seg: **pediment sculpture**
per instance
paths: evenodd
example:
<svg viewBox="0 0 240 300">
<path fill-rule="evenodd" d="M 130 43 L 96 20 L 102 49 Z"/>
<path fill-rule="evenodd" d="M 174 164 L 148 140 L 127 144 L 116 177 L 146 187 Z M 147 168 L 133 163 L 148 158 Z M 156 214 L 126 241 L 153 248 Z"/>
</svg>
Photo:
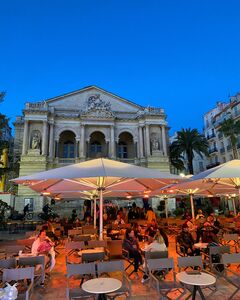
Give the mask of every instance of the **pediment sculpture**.
<svg viewBox="0 0 240 300">
<path fill-rule="evenodd" d="M 110 118 L 115 117 L 115 116 L 111 109 L 111 105 L 109 101 L 104 101 L 106 100 L 101 99 L 100 94 L 94 94 L 96 95 L 92 95 L 87 99 L 86 103 L 86 107 L 83 113 L 83 114 L 88 116 L 91 117 L 98 117 L 96 118 L 106 117 Z"/>
</svg>

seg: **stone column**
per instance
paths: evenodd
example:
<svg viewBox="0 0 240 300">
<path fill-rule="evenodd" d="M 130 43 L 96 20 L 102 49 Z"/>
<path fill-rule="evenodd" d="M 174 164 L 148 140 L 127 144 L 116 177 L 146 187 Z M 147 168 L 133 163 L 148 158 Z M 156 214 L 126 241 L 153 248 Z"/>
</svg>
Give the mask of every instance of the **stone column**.
<svg viewBox="0 0 240 300">
<path fill-rule="evenodd" d="M 55 140 L 55 157 L 58 158 L 59 156 L 59 141 L 57 140 Z"/>
<path fill-rule="evenodd" d="M 134 140 L 134 156 L 135 160 L 137 158 L 139 158 L 139 149 L 137 140 Z"/>
<path fill-rule="evenodd" d="M 111 159 L 115 159 L 115 151 L 114 147 L 115 149 L 114 144 L 115 144 L 114 141 L 115 143 L 114 138 L 114 127 L 112 124 L 110 130 L 111 130 L 110 135 L 110 157 Z"/>
<path fill-rule="evenodd" d="M 79 145 L 80 141 L 79 138 L 76 138 L 75 141 L 75 158 L 78 158 L 79 156 L 79 147 L 80 149 Z"/>
<path fill-rule="evenodd" d="M 139 158 L 143 158 L 143 135 L 142 128 L 140 125 L 138 129 L 139 133 Z"/>
<path fill-rule="evenodd" d="M 164 155 L 167 156 L 167 149 L 166 136 L 165 125 L 163 125 L 162 128 L 162 138 L 163 152 Z"/>
<path fill-rule="evenodd" d="M 52 123 L 50 123 L 50 129 L 49 144 L 49 157 L 52 158 L 53 158 L 54 148 L 54 139 L 53 141 L 54 136 L 53 134 L 54 124 Z"/>
<path fill-rule="evenodd" d="M 146 146 L 146 155 L 147 157 L 150 156 L 150 140 L 149 129 L 149 125 L 146 125 L 146 132 L 145 130 L 146 134 L 146 138 L 145 142 Z"/>
<path fill-rule="evenodd" d="M 84 147 L 85 143 L 84 144 L 85 136 L 85 125 L 81 125 L 81 129 L 80 142 L 80 148 L 79 150 L 80 154 L 80 158 L 85 158 L 86 155 Z"/>
<path fill-rule="evenodd" d="M 48 127 L 47 121 L 43 121 L 43 130 L 42 145 L 42 155 L 47 155 L 47 150 L 48 134 L 48 129 L 47 125 Z"/>
<path fill-rule="evenodd" d="M 26 155 L 27 154 L 28 146 L 29 136 L 28 138 L 29 128 L 29 121 L 27 120 L 25 120 L 24 125 L 23 141 L 22 150 L 22 155 Z"/>
</svg>

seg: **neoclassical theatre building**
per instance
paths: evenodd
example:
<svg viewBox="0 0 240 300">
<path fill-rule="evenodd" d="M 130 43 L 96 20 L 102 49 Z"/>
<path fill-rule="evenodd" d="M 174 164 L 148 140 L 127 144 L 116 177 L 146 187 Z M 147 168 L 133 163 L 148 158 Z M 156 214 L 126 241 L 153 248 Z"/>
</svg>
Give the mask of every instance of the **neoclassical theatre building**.
<svg viewBox="0 0 240 300">
<path fill-rule="evenodd" d="M 23 111 L 23 115 L 16 118 L 15 124 L 15 155 L 20 161 L 20 176 L 46 170 L 95 158 L 103 157 L 169 172 L 168 145 L 168 129 L 165 114 L 163 108 L 149 107 L 144 107 L 95 86 L 90 86 L 85 88 L 49 99 L 34 103 L 27 102 Z M 26 202 L 30 202 L 35 211 L 41 210 L 44 200 L 42 196 L 23 186 L 19 186 L 15 208 L 21 212 Z"/>
</svg>

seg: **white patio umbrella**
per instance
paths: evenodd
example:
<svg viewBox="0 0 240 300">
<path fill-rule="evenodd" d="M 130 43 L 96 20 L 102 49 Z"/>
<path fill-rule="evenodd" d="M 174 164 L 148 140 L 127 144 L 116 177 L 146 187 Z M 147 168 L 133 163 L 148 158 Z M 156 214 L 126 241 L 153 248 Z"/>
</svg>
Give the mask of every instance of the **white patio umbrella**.
<svg viewBox="0 0 240 300">
<path fill-rule="evenodd" d="M 100 220 L 99 233 L 100 239 L 102 239 L 103 223 L 103 191 L 120 192 L 148 192 L 183 179 L 180 176 L 147 168 L 139 167 L 134 165 L 123 163 L 117 161 L 100 158 L 79 163 L 38 173 L 17 178 L 12 180 L 16 183 L 25 185 L 32 189 L 45 195 L 53 196 L 63 193 L 72 193 L 82 191 L 99 191 L 100 206 Z"/>
<path fill-rule="evenodd" d="M 239 200 L 240 198 L 240 160 L 234 160 L 227 162 L 211 169 L 205 171 L 191 177 L 191 181 L 196 183 L 197 184 L 206 183 L 204 182 L 215 184 L 220 184 L 224 186 L 230 190 L 233 190 L 228 194 L 234 194 L 234 193 L 238 194 Z M 236 214 L 236 210 L 235 203 L 233 200 L 234 211 L 235 209 L 234 214 Z"/>
<path fill-rule="evenodd" d="M 173 184 L 161 189 L 153 191 L 151 194 L 160 195 L 169 195 L 167 196 L 172 195 L 170 196 L 177 195 L 189 195 L 191 206 L 192 218 L 195 219 L 194 204 L 193 199 L 194 195 L 211 197 L 215 195 L 215 196 L 220 195 L 232 194 L 234 191 L 233 187 L 223 185 L 223 184 L 212 182 L 201 181 L 197 181 L 197 182 L 192 180 L 192 176 L 191 179 L 185 181 L 177 184 Z"/>
</svg>

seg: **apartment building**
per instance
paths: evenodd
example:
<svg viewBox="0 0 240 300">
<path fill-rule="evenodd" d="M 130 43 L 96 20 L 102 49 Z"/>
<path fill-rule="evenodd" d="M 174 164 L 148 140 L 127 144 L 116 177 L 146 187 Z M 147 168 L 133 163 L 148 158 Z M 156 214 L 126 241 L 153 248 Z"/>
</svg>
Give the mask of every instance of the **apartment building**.
<svg viewBox="0 0 240 300">
<path fill-rule="evenodd" d="M 224 102 L 217 102 L 216 107 L 209 111 L 204 115 L 204 134 L 207 139 L 209 143 L 209 154 L 208 163 L 206 166 L 207 169 L 214 167 L 220 164 L 233 159 L 233 151 L 229 137 L 225 137 L 219 130 L 223 121 L 230 118 L 237 120 L 240 118 L 240 93 L 237 93 L 236 95 L 230 98 L 228 103 Z M 238 139 L 238 154 L 240 154 L 240 136 L 239 134 Z"/>
</svg>

